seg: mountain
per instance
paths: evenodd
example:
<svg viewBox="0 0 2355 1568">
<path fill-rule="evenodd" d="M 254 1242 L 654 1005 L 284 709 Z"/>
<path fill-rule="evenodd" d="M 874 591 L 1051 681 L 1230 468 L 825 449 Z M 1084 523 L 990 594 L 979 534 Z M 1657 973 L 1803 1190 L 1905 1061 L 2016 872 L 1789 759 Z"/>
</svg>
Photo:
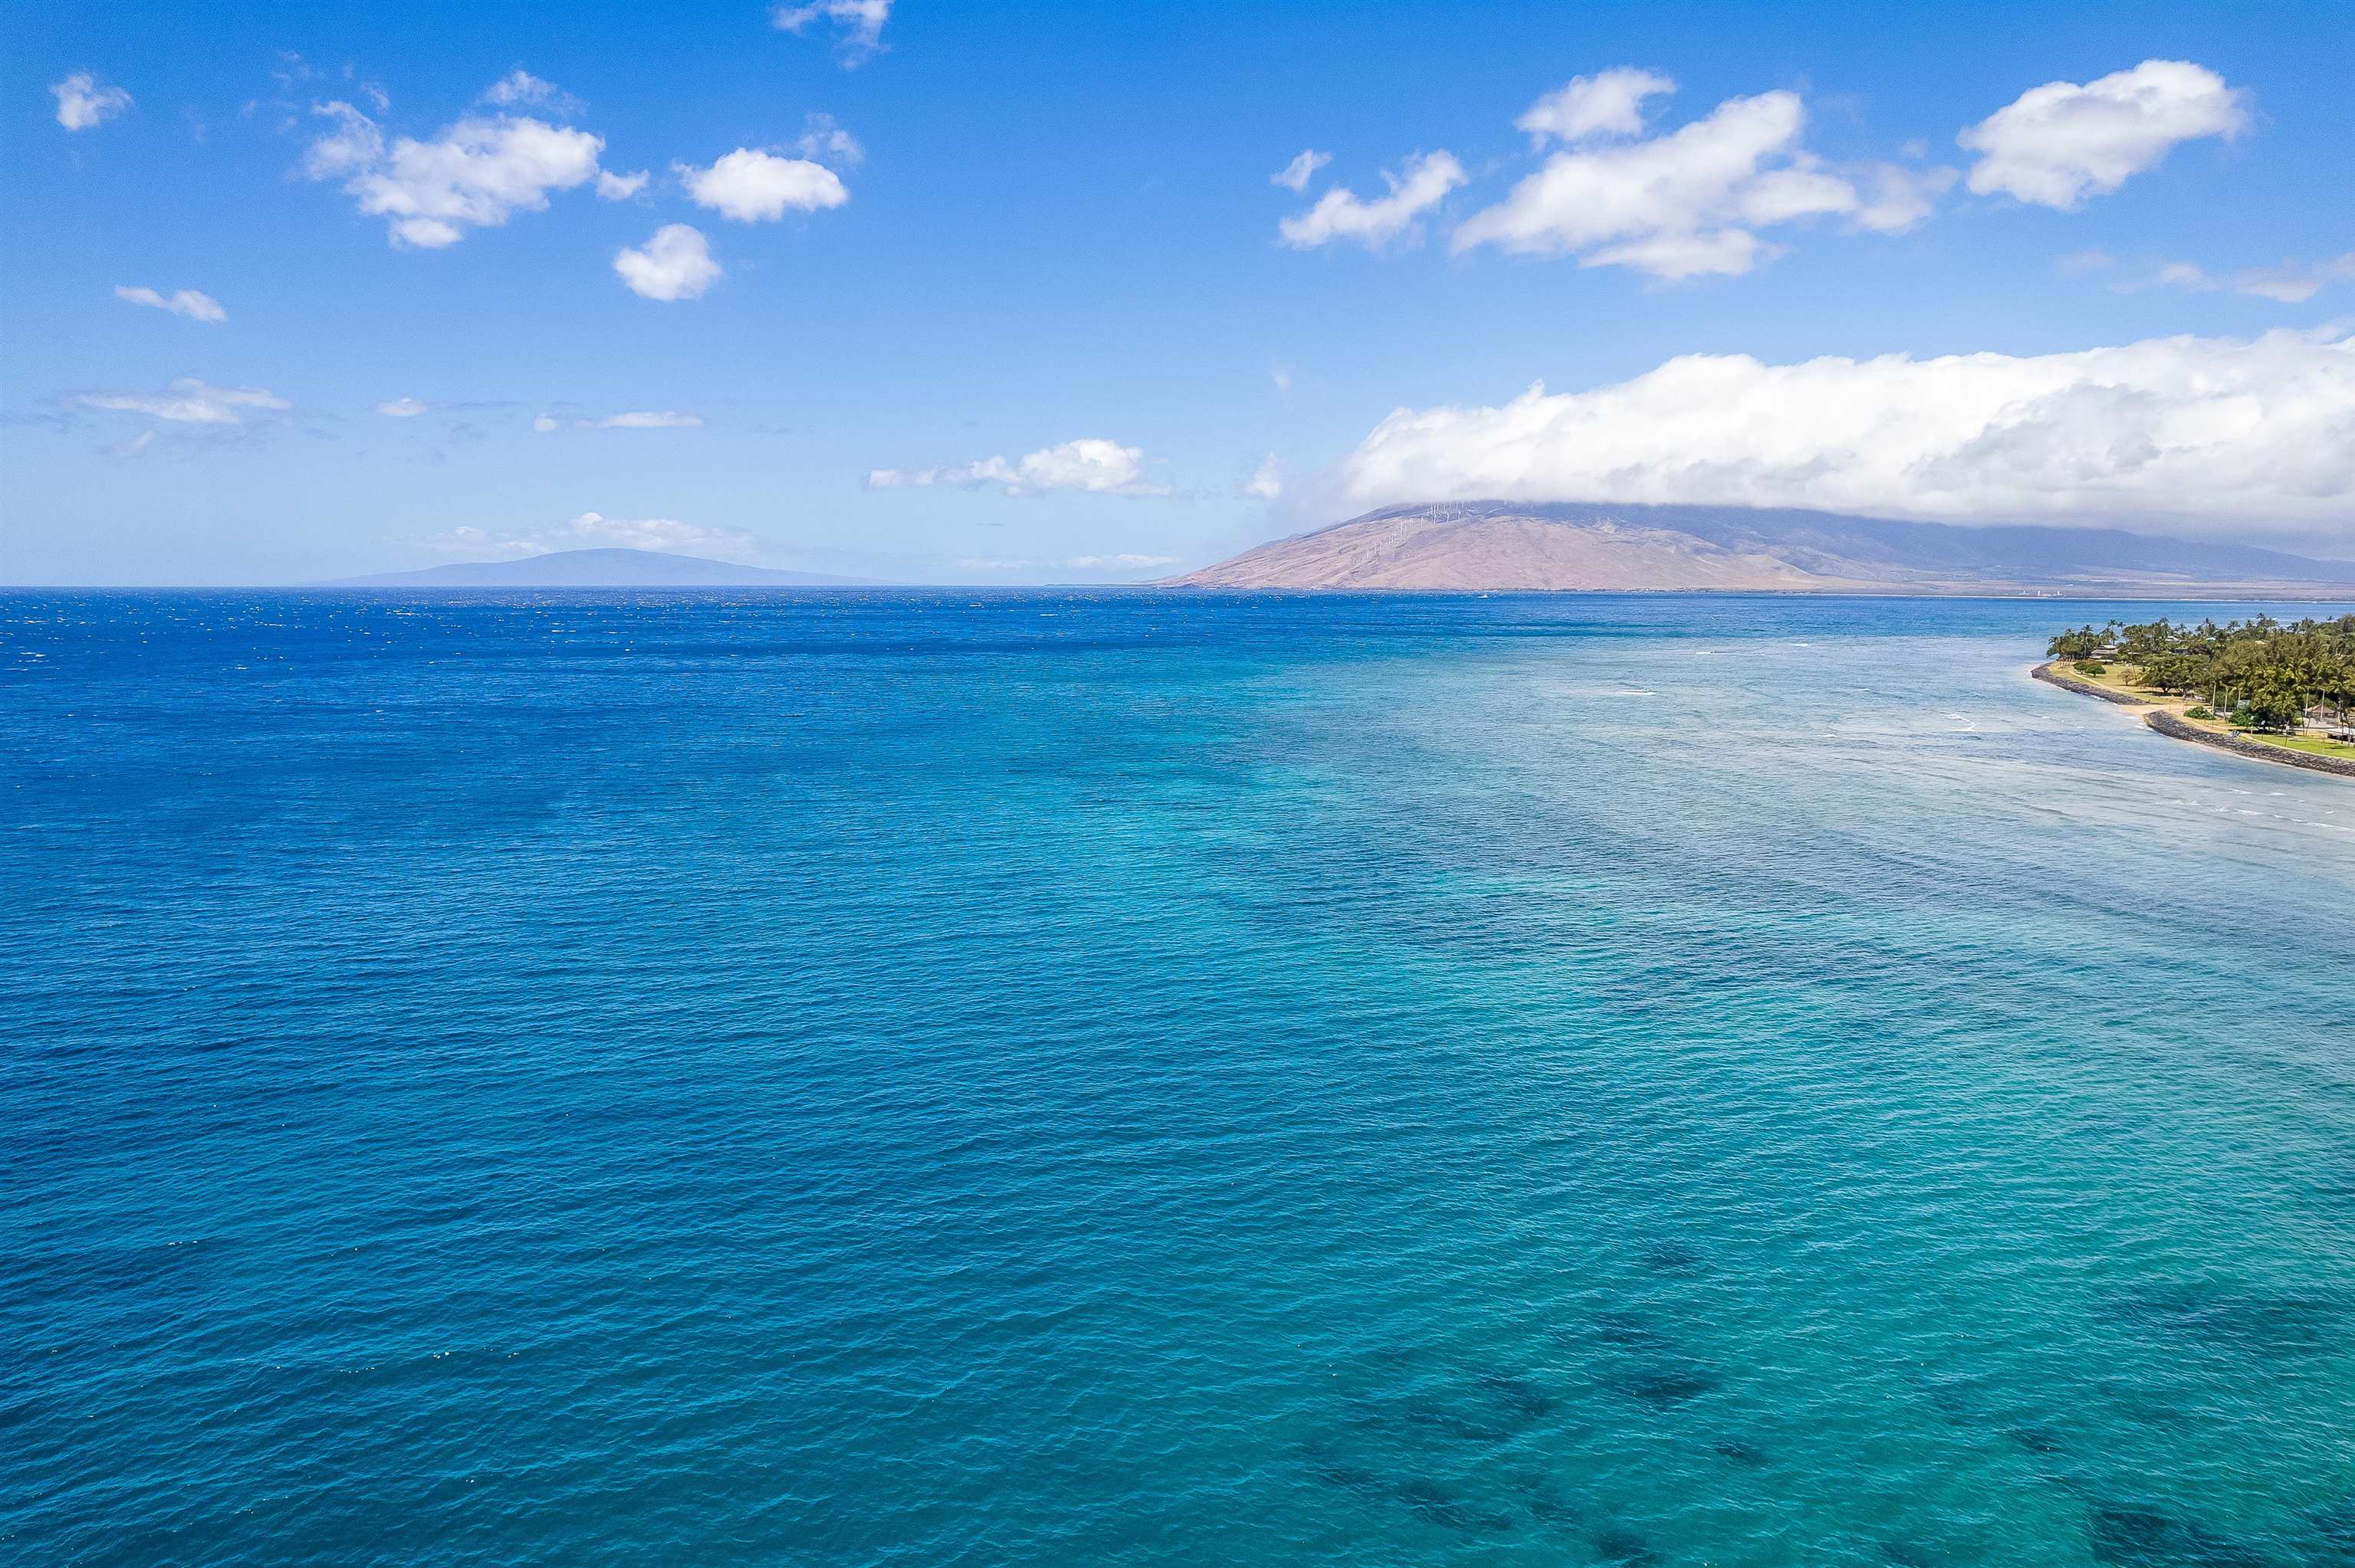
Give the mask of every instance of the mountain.
<svg viewBox="0 0 2355 1568">
<path fill-rule="evenodd" d="M 2318 560 L 2250 546 L 2165 539 L 2107 529 L 2034 526 L 1969 526 L 1891 521 L 1804 511 L 1688 505 L 1471 502 L 1386 507 L 1316 532 L 1273 542 L 1169 582 L 1170 586 L 1258 589 L 1522 590 L 1699 590 L 1855 593 L 2102 592 L 2127 596 L 2169 596 L 2190 588 L 2301 597 L 2355 596 L 2355 562 Z"/>
<path fill-rule="evenodd" d="M 590 548 L 551 553 L 513 561 L 454 564 L 410 571 L 384 573 L 336 580 L 316 586 L 348 588 L 637 588 L 785 586 L 858 587 L 863 579 L 751 567 L 685 556 L 627 548 Z"/>
</svg>

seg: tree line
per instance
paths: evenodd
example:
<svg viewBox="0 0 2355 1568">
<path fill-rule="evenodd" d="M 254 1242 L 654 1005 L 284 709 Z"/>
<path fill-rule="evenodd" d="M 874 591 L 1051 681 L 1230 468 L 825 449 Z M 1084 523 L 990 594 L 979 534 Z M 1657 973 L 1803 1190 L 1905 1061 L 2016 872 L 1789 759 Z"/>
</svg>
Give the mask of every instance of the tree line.
<svg viewBox="0 0 2355 1568">
<path fill-rule="evenodd" d="M 2166 694 L 2201 696 L 2209 708 L 2244 727 L 2274 733 L 2295 731 L 2308 708 L 2319 705 L 2333 712 L 2343 725 L 2355 705 L 2355 613 L 2327 620 L 2308 619 L 2286 625 L 2266 615 L 2222 626 L 2207 620 L 2196 626 L 2178 626 L 2166 620 L 2131 626 L 2114 620 L 2099 630 L 2089 625 L 2051 638 L 2049 656 L 2083 661 L 2109 653 L 2126 667 L 2132 683 Z"/>
</svg>

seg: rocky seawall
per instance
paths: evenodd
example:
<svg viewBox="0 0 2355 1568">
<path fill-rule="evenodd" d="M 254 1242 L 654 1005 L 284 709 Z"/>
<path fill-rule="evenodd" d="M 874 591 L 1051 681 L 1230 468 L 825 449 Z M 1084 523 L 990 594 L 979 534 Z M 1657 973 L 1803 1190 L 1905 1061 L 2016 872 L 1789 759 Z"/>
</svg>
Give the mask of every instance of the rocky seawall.
<svg viewBox="0 0 2355 1568">
<path fill-rule="evenodd" d="M 2053 664 L 2039 664 L 2032 673 L 2035 677 L 2076 694 L 2091 696 L 2117 705 L 2138 708 L 2149 705 L 2142 699 L 2126 694 L 2060 673 Z"/>
<path fill-rule="evenodd" d="M 2355 779 L 2355 761 L 2307 753 L 2200 728 L 2167 711 L 2161 710 L 2147 714 L 2145 723 L 2162 734 L 2258 759 Z"/>
<path fill-rule="evenodd" d="M 2059 673 L 2058 661 L 2034 666 L 2032 676 L 2068 691 L 2143 712 L 2146 725 L 2163 735 L 2260 760 L 2355 779 L 2355 761 L 2299 751 L 2195 726 L 2169 708 Z"/>
</svg>

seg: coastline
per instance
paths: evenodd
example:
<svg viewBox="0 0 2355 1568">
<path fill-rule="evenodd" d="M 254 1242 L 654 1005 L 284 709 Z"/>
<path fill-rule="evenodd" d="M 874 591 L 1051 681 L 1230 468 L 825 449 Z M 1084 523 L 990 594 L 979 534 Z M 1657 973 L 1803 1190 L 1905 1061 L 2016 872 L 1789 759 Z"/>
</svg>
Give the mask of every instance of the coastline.
<svg viewBox="0 0 2355 1568">
<path fill-rule="evenodd" d="M 2061 661 L 2055 660 L 2035 666 L 2031 673 L 2033 677 L 2077 694 L 2130 707 L 2147 707 L 2152 705 L 2148 700 L 2129 694 L 2110 689 L 2073 676 L 2062 674 L 2055 667 Z"/>
<path fill-rule="evenodd" d="M 2081 695 L 2142 711 L 2146 726 L 2163 736 L 2208 747 L 2259 761 L 2293 767 L 2355 780 L 2355 759 L 2325 756 L 2271 744 L 2222 728 L 2198 725 L 2179 711 L 2190 704 L 2163 698 L 2141 696 L 2062 673 L 2057 667 L 2062 661 L 2051 660 L 2033 666 L 2032 677 Z"/>
</svg>

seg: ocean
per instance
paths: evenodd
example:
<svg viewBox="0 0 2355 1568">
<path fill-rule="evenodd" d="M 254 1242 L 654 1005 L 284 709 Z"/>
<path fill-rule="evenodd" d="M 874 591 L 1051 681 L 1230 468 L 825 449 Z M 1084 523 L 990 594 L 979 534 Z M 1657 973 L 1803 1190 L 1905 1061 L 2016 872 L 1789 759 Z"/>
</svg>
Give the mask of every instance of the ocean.
<svg viewBox="0 0 2355 1568">
<path fill-rule="evenodd" d="M 0 1554 L 23 1564 L 2344 1564 L 2355 1560 L 2355 785 L 2173 742 L 2025 673 L 2063 625 L 2253 607 L 1698 597 L 1237 597 L 1139 592 L 12 593 L 0 618 Z"/>
</svg>

